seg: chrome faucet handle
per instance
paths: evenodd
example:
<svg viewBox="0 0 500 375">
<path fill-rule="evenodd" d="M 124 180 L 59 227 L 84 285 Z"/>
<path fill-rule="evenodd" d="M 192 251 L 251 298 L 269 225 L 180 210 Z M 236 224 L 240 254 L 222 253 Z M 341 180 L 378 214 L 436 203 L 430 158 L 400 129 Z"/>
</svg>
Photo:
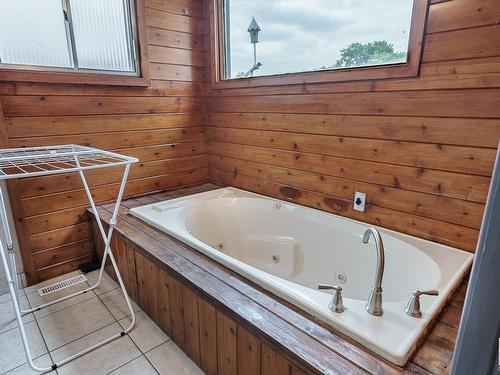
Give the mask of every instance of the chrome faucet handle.
<svg viewBox="0 0 500 375">
<path fill-rule="evenodd" d="M 410 316 L 416 318 L 422 318 L 422 313 L 420 307 L 420 295 L 428 295 L 435 296 L 439 295 L 439 290 L 425 290 L 427 291 L 414 290 L 410 299 L 407 304 L 405 308 L 405 313 Z"/>
<path fill-rule="evenodd" d="M 339 313 L 345 312 L 345 308 L 343 304 L 342 293 L 341 295 L 342 289 L 342 287 L 338 285 L 332 286 L 333 285 L 323 284 L 319 284 L 318 287 L 319 290 L 334 290 L 331 301 L 329 305 L 329 309 L 334 312 Z"/>
</svg>

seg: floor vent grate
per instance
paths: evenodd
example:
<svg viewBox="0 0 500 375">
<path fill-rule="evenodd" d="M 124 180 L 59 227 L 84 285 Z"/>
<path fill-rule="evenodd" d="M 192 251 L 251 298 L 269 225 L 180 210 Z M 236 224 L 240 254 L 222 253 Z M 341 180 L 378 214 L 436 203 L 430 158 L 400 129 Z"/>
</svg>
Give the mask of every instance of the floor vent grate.
<svg viewBox="0 0 500 375">
<path fill-rule="evenodd" d="M 51 293 L 70 287 L 77 284 L 84 283 L 88 280 L 87 279 L 83 274 L 77 276 L 63 280 L 53 284 L 46 286 L 37 290 L 40 296 L 44 296 Z"/>
</svg>

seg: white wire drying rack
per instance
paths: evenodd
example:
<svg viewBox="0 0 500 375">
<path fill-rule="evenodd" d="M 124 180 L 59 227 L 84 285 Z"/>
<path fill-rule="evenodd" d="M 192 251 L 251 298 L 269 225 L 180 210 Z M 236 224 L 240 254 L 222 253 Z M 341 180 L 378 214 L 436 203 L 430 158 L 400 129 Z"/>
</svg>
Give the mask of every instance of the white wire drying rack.
<svg viewBox="0 0 500 375">
<path fill-rule="evenodd" d="M 136 158 L 125 156 L 115 153 L 78 145 L 59 145 L 55 146 L 5 149 L 0 149 L 0 180 L 24 178 L 72 172 L 78 172 L 105 245 L 98 280 L 93 286 L 47 303 L 25 310 L 20 309 L 18 281 L 14 247 L 8 222 L 3 192 L 0 186 L 0 217 L 3 233 L 7 247 L 7 256 L 4 247 L 0 241 L 0 255 L 5 272 L 25 353 L 30 367 L 34 370 L 40 372 L 45 372 L 53 370 L 129 332 L 135 324 L 135 315 L 129 298 L 110 246 L 112 236 L 131 165 L 138 162 Z M 29 345 L 28 339 L 22 321 L 22 316 L 95 289 L 101 284 L 105 264 L 109 256 L 132 318 L 130 326 L 126 329 L 83 350 L 48 367 L 39 367 L 34 364 Z M 83 171 L 113 167 L 124 166 L 124 171 L 108 231 L 106 232 L 103 226 Z"/>
</svg>

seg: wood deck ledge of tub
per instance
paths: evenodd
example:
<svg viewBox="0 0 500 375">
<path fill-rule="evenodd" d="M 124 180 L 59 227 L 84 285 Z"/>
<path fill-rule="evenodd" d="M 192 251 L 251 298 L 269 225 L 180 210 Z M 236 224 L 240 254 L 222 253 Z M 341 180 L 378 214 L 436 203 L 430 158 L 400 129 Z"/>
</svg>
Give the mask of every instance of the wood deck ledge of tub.
<svg viewBox="0 0 500 375">
<path fill-rule="evenodd" d="M 466 289 L 465 280 L 452 296 L 416 352 L 404 368 L 393 365 L 303 312 L 165 233 L 151 227 L 128 213 L 129 209 L 146 204 L 218 188 L 210 183 L 197 186 L 125 200 L 121 205 L 112 246 L 129 294 L 150 316 L 207 374 L 271 374 L 275 375 L 326 374 L 448 374 Z M 106 226 L 111 218 L 112 204 L 98 207 Z M 102 251 L 102 244 L 93 221 L 93 231 L 98 253 Z"/>
</svg>

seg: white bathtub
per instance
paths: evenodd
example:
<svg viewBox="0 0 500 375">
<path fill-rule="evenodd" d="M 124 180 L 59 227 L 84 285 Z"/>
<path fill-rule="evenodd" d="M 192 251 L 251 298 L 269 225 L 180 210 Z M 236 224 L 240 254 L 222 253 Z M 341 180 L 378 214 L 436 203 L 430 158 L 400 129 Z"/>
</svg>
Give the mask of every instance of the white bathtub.
<svg viewBox="0 0 500 375">
<path fill-rule="evenodd" d="M 374 281 L 376 262 L 375 242 L 364 245 L 361 238 L 369 225 L 327 213 L 233 188 L 224 188 L 131 209 L 132 214 L 173 236 L 288 301 L 326 322 L 336 329 L 399 366 L 405 364 L 425 329 L 445 303 L 452 290 L 457 286 L 471 265 L 473 256 L 466 252 L 399 233 L 379 228 L 385 247 L 386 262 L 383 283 L 383 316 L 377 317 L 365 312 L 365 304 Z M 419 319 L 405 315 L 404 308 L 414 289 L 439 289 L 440 295 L 436 297 L 421 296 L 423 317 Z M 316 289 L 319 282 L 343 286 L 344 305 L 348 308 L 342 313 L 335 313 L 329 310 L 330 294 Z"/>
</svg>

